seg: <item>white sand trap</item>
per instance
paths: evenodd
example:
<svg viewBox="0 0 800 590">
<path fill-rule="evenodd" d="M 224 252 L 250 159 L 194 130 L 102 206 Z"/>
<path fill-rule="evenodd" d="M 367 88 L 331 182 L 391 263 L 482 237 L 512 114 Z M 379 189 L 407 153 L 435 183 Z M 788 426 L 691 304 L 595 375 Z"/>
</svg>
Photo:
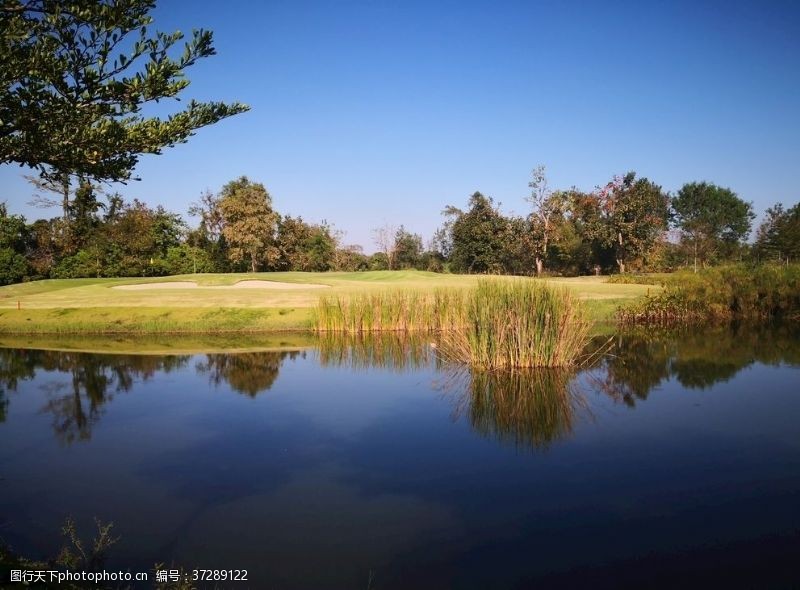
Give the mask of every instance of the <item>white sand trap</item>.
<svg viewBox="0 0 800 590">
<path fill-rule="evenodd" d="M 230 289 L 267 289 L 296 290 L 328 288 L 328 285 L 314 284 L 289 283 L 285 282 L 261 280 L 243 280 L 232 285 L 214 286 L 199 286 L 195 281 L 180 281 L 136 284 L 114 286 L 113 289 L 140 291 L 141 290 L 172 289 L 193 289 L 197 288 L 229 290 Z"/>
</svg>

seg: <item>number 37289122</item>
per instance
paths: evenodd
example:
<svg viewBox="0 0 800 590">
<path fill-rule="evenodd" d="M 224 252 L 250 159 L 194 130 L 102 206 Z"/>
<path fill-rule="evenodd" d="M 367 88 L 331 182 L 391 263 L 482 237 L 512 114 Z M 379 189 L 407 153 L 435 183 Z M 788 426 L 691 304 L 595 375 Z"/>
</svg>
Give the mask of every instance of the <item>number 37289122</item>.
<svg viewBox="0 0 800 590">
<path fill-rule="evenodd" d="M 245 569 L 219 570 L 217 569 L 196 569 L 192 571 L 192 579 L 195 581 L 247 581 L 248 573 L 249 572 Z"/>
</svg>

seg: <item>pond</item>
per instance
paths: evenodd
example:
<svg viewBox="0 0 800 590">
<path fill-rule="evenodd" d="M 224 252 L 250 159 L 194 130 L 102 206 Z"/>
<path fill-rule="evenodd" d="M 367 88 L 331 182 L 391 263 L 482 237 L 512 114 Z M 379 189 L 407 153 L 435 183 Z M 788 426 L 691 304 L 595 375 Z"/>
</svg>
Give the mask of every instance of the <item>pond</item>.
<svg viewBox="0 0 800 590">
<path fill-rule="evenodd" d="M 661 333 L 653 330 L 617 335 L 611 348 L 597 338 L 598 355 L 590 368 L 574 373 L 544 371 L 510 374 L 469 374 L 438 362 L 430 343 L 398 339 L 324 340 L 314 347 L 295 351 L 156 355 L 100 354 L 19 348 L 0 348 L 0 537 L 17 552 L 34 559 L 55 555 L 62 545 L 61 526 L 71 516 L 85 539 L 93 537 L 94 518 L 112 523 L 120 541 L 108 551 L 108 568 L 147 572 L 158 562 L 193 569 L 247 569 L 248 581 L 225 584 L 226 588 L 452 588 L 748 586 L 788 586 L 800 580 L 795 564 L 800 551 L 800 333 L 796 326 Z"/>
</svg>

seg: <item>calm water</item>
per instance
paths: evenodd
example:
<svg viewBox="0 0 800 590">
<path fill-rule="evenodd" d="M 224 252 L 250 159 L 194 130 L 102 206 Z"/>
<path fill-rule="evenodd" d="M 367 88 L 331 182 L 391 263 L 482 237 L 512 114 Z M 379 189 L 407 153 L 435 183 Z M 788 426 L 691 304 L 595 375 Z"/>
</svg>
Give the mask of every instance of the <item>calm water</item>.
<svg viewBox="0 0 800 590">
<path fill-rule="evenodd" d="M 113 522 L 121 539 L 109 556 L 109 567 L 145 571 L 158 561 L 193 568 L 249 569 L 251 581 L 225 585 L 230 588 L 506 588 L 661 586 L 789 587 L 800 583 L 800 336 L 796 328 L 677 334 L 624 335 L 596 367 L 576 375 L 553 372 L 492 376 L 455 373 L 436 362 L 425 345 L 394 341 L 342 343 L 330 341 L 304 352 L 150 356 L 106 355 L 0 348 L 0 535 L 21 554 L 40 558 L 58 552 L 60 526 L 69 515 L 89 538 L 94 517 Z"/>
</svg>

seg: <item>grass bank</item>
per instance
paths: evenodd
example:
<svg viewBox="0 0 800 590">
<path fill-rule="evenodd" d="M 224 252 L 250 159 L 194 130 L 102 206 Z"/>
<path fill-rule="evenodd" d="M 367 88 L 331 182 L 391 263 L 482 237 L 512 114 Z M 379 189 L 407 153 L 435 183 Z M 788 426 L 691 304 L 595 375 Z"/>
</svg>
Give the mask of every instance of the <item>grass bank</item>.
<svg viewBox="0 0 800 590">
<path fill-rule="evenodd" d="M 259 332 L 310 329 L 310 316 L 308 310 L 291 308 L 207 308 L 151 307 L 135 308 L 113 307 L 95 307 L 91 308 L 53 308 L 10 310 L 0 308 L 0 334 L 152 334 L 250 332 Z"/>
<path fill-rule="evenodd" d="M 341 296 L 359 296 L 378 292 L 402 290 L 428 294 L 440 289 L 459 290 L 475 286 L 480 277 L 472 275 L 450 275 L 416 271 L 376 271 L 353 273 L 303 273 L 299 272 L 184 275 L 153 278 L 47 280 L 0 287 L 0 334 L 126 334 L 260 332 L 312 329 L 314 319 L 313 311 L 321 294 Z M 548 279 L 542 282 L 570 290 L 586 305 L 591 319 L 598 321 L 612 320 L 618 306 L 645 295 L 651 287 L 635 284 L 608 284 L 605 277 L 581 277 L 562 279 Z M 249 280 L 272 281 L 278 284 L 273 288 L 224 289 Z M 164 287 L 169 282 L 192 282 L 193 288 L 180 289 Z M 124 290 L 115 287 L 148 284 L 148 289 Z M 497 280 L 513 280 L 509 276 Z"/>
<path fill-rule="evenodd" d="M 179 336 L 170 333 L 160 334 L 137 333 L 99 334 L 8 334 L 0 335 L 0 348 L 25 348 L 57 351 L 133 355 L 175 355 L 219 353 L 228 352 L 260 352 L 301 350 L 317 346 L 319 340 L 310 332 L 291 331 L 287 332 L 246 333 L 234 332 L 183 334 Z"/>
</svg>

